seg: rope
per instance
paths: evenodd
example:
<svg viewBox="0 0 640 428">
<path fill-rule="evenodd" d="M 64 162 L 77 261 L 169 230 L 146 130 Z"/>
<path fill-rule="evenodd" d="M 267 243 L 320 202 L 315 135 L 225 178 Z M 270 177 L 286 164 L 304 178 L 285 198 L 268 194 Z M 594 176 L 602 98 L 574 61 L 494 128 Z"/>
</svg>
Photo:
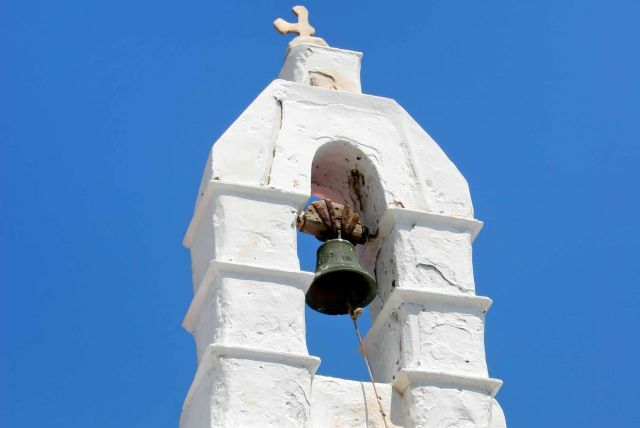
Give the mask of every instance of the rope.
<svg viewBox="0 0 640 428">
<path fill-rule="evenodd" d="M 384 424 L 385 428 L 389 428 L 387 421 L 387 417 L 385 412 L 383 408 L 382 400 L 377 390 L 376 385 L 374 381 L 368 358 L 357 323 L 357 319 L 364 309 L 360 308 L 357 308 L 353 311 L 350 305 L 349 308 L 349 314 L 353 322 L 360 347 L 369 375 L 370 379 L 378 404 L 380 413 L 382 417 Z"/>
</svg>

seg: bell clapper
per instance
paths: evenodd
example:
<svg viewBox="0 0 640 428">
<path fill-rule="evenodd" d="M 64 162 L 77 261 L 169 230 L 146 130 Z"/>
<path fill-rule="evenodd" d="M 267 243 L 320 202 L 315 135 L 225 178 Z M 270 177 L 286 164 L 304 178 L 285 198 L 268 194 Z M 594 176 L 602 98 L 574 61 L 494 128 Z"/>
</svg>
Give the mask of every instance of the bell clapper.
<svg viewBox="0 0 640 428">
<path fill-rule="evenodd" d="M 357 319 L 361 314 L 363 312 L 363 308 L 359 307 L 353 309 L 349 303 L 348 305 L 349 313 L 350 317 L 353 322 L 359 344 L 368 372 L 373 389 L 379 406 L 379 410 L 386 428 L 389 428 L 387 421 L 387 417 L 385 412 L 383 408 L 382 399 L 378 393 L 372 373 L 365 348 L 362 339 L 357 323 Z"/>
</svg>

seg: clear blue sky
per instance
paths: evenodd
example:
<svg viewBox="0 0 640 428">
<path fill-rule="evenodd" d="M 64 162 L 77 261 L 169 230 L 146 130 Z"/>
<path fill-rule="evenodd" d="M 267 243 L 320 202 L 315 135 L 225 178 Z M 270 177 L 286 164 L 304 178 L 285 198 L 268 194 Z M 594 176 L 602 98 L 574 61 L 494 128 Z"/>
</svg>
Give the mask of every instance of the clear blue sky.
<svg viewBox="0 0 640 428">
<path fill-rule="evenodd" d="M 276 16 L 290 18 L 291 2 L 207 1 L 2 1 L 0 14 L 0 427 L 176 427 L 181 406 L 196 366 L 192 337 L 179 326 L 191 299 L 190 261 L 180 242 L 189 222 L 203 166 L 212 143 L 279 72 L 289 37 L 279 36 L 270 25 Z M 499 397 L 511 427 L 638 427 L 640 264 L 639 190 L 640 180 L 640 4 L 637 0 L 441 1 L 388 2 L 307 1 L 313 24 L 332 46 L 364 51 L 362 78 L 364 92 L 394 98 L 431 134 L 469 180 L 477 216 L 487 224 L 473 246 L 477 292 L 495 299 L 487 319 L 486 342 L 490 374 L 506 381 Z M 346 318 L 310 317 L 308 342 L 311 353 L 324 358 L 319 373 L 361 379 L 365 377 Z M 304 240 L 303 268 L 313 269 L 312 242 Z"/>
</svg>

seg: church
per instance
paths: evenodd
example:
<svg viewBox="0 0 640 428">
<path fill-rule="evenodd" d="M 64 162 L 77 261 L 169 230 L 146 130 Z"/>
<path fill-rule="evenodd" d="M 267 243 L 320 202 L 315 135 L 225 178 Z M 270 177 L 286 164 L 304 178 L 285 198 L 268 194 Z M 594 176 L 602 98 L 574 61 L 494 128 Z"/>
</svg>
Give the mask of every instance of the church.
<svg viewBox="0 0 640 428">
<path fill-rule="evenodd" d="M 294 7 L 297 22 L 274 21 L 277 31 L 298 35 L 289 43 L 280 75 L 262 91 L 212 147 L 198 191 L 195 209 L 183 242 L 191 254 L 194 297 L 182 324 L 195 339 L 198 367 L 183 405 L 180 428 L 247 427 L 313 427 L 506 428 L 505 418 L 496 397 L 503 381 L 489 376 L 484 347 L 485 316 L 493 301 L 475 292 L 471 245 L 484 224 L 475 218 L 469 188 L 463 176 L 427 132 L 394 100 L 362 93 L 360 74 L 362 53 L 330 46 L 316 35 L 305 7 Z M 373 383 L 315 375 L 321 361 L 307 351 L 304 310 L 306 304 L 323 313 L 350 313 L 355 325 L 359 309 L 370 307 L 371 327 L 362 341 L 361 353 L 366 357 Z M 297 229 L 326 240 L 317 273 L 301 271 L 297 251 Z M 355 273 L 352 280 L 334 281 L 344 277 L 343 261 Z M 324 269 L 342 276 L 324 276 Z M 307 206 L 313 196 L 319 201 Z"/>
</svg>

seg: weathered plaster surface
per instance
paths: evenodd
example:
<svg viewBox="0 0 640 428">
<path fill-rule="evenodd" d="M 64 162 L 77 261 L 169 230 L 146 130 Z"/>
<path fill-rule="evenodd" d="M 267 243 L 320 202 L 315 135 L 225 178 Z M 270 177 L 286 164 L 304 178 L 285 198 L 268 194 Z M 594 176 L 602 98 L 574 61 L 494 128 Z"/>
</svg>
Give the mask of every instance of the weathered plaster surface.
<svg viewBox="0 0 640 428">
<path fill-rule="evenodd" d="M 311 416 L 313 428 L 354 428 L 359 427 L 378 428 L 385 428 L 371 383 L 354 381 L 336 378 L 320 376 L 315 376 L 312 385 L 312 399 Z M 388 384 L 377 384 L 377 390 L 381 397 L 385 413 L 390 427 L 404 427 L 404 409 L 401 395 Z"/>
<path fill-rule="evenodd" d="M 311 379 L 320 361 L 316 358 L 297 354 L 256 350 L 249 347 L 235 347 L 214 344 L 208 347 L 199 365 L 195 377 L 184 404 L 180 423 L 181 427 L 297 427 L 310 426 Z"/>
<path fill-rule="evenodd" d="M 303 367 L 297 367 L 283 364 L 243 359 L 230 359 L 222 361 L 222 367 L 227 398 L 225 405 L 215 415 L 221 426 L 254 427 L 294 428 L 304 426 L 308 422 L 310 415 L 310 389 L 311 385 L 308 370 Z"/>
<path fill-rule="evenodd" d="M 369 244 L 369 253 L 364 257 L 366 265 L 374 267 L 379 288 L 379 292 L 371 307 L 372 317 L 375 318 L 389 296 L 397 288 L 401 288 L 453 294 L 474 295 L 475 290 L 472 261 L 472 242 L 482 223 L 424 213 L 412 212 L 407 209 L 387 209 L 382 222 L 381 232 L 375 242 Z"/>
<path fill-rule="evenodd" d="M 394 382 L 394 386 L 402 395 L 407 411 L 407 427 L 481 427 L 494 428 L 499 426 L 501 410 L 493 398 L 503 382 L 481 376 L 453 375 L 449 373 L 410 369 L 403 369 Z"/>
<path fill-rule="evenodd" d="M 400 317 L 403 321 L 403 353 L 404 367 L 417 369 L 422 368 L 432 371 L 444 371 L 482 376 L 488 375 L 485 359 L 484 346 L 484 314 L 478 309 L 461 308 L 442 304 L 435 304 L 426 306 L 411 304 L 402 305 Z"/>
<path fill-rule="evenodd" d="M 410 413 L 411 428 L 449 427 L 464 428 L 489 427 L 491 416 L 492 398 L 484 393 L 470 390 L 464 390 L 454 387 L 432 386 L 415 386 L 405 392 L 404 398 Z"/>
<path fill-rule="evenodd" d="M 184 241 L 191 251 L 194 292 L 198 289 L 207 271 L 210 260 L 216 260 L 265 266 L 275 268 L 299 270 L 296 243 L 296 218 L 307 197 L 279 192 L 268 193 L 263 189 L 212 181 L 205 191 L 203 200 L 198 206 Z"/>
<path fill-rule="evenodd" d="M 215 261 L 212 261 L 202 286 L 199 289 L 185 318 L 184 327 L 194 335 L 199 360 L 209 345 L 215 343 L 230 346 L 250 346 L 257 349 L 272 350 L 294 353 L 307 354 L 304 312 L 304 294 L 313 278 L 313 274 L 296 271 L 275 270 L 253 265 Z"/>
<path fill-rule="evenodd" d="M 405 369 L 422 370 L 472 376 L 488 376 L 484 347 L 484 317 L 492 300 L 483 297 L 446 294 L 407 289 L 397 289 L 392 294 L 365 337 L 365 344 L 376 379 L 382 382 L 392 382 L 397 376 L 399 371 Z"/>
<path fill-rule="evenodd" d="M 288 49 L 284 65 L 278 78 L 323 88 L 361 93 L 360 81 L 360 68 L 362 53 L 308 43 L 292 44 Z"/>
</svg>

